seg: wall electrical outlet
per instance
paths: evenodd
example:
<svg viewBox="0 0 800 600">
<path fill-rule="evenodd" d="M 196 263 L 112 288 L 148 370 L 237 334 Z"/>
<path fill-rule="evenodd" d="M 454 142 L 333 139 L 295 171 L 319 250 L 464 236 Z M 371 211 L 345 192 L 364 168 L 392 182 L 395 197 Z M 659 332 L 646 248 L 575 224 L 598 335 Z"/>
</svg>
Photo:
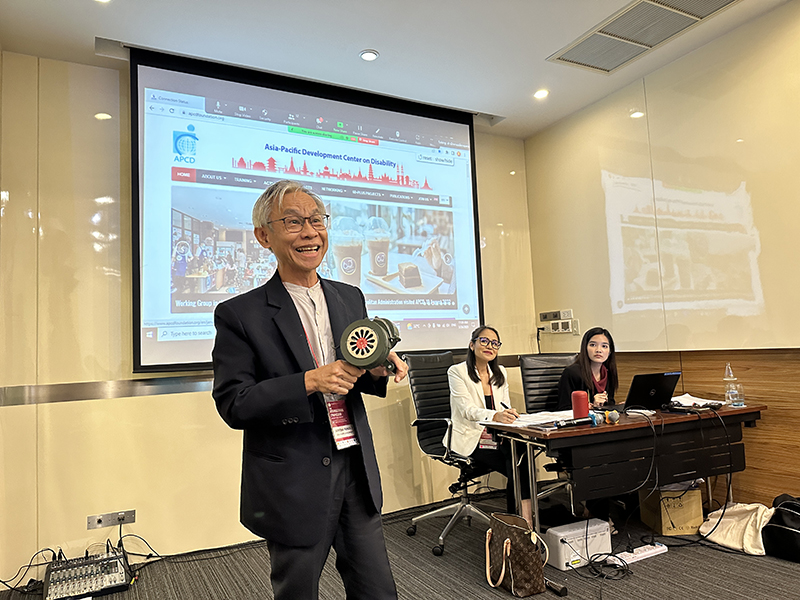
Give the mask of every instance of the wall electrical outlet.
<svg viewBox="0 0 800 600">
<path fill-rule="evenodd" d="M 564 309 L 566 310 L 561 310 L 560 313 L 559 319 L 563 320 L 572 319 L 573 317 L 573 313 L 572 309 Z"/>
<path fill-rule="evenodd" d="M 127 510 L 88 516 L 87 519 L 87 530 L 116 526 L 122 524 L 131 524 L 135 522 L 135 510 Z"/>
<path fill-rule="evenodd" d="M 573 336 L 579 336 L 580 334 L 580 326 L 579 319 L 575 318 L 576 319 L 572 319 L 572 332 Z"/>
<path fill-rule="evenodd" d="M 550 333 L 570 333 L 572 330 L 572 320 L 559 320 L 555 321 L 550 321 Z"/>
<path fill-rule="evenodd" d="M 550 321 L 558 320 L 563 317 L 561 317 L 561 311 L 551 311 L 547 312 L 543 312 L 539 313 L 539 319 L 542 323 Z"/>
</svg>

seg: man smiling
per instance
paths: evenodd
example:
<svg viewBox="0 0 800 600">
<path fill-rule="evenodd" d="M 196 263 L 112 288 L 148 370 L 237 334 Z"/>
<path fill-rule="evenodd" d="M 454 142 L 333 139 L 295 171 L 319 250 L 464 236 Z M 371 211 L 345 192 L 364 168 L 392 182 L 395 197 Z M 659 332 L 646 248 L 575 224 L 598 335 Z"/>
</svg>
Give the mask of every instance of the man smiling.
<svg viewBox="0 0 800 600">
<path fill-rule="evenodd" d="M 270 553 L 272 586 L 276 600 L 317 600 L 320 574 L 332 546 L 336 552 L 336 566 L 344 582 L 348 599 L 395 600 L 397 595 L 388 561 L 380 516 L 382 497 L 378 468 L 362 393 L 385 397 L 388 372 L 383 366 L 366 372 L 343 361 L 336 343 L 349 323 L 367 316 L 363 295 L 357 287 L 320 278 L 316 272 L 328 248 L 327 216 L 321 199 L 297 182 L 284 180 L 271 185 L 257 200 L 253 209 L 254 234 L 259 243 L 273 252 L 278 262 L 277 273 L 263 286 L 219 304 L 215 312 L 216 342 L 212 353 L 215 377 L 213 395 L 220 415 L 230 427 L 244 430 L 240 521 L 250 530 L 267 540 Z M 393 351 L 388 358 L 396 366 L 395 381 L 403 380 L 408 369 Z"/>
</svg>

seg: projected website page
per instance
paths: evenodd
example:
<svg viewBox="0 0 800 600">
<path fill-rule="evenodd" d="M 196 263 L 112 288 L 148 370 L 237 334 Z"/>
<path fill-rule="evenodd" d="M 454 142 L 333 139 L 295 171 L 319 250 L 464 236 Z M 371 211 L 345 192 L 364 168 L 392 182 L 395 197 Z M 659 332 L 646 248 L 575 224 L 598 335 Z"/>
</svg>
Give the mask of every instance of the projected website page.
<svg viewBox="0 0 800 600">
<path fill-rule="evenodd" d="M 462 347 L 480 320 L 469 126 L 139 66 L 140 171 L 141 365 L 168 365 L 209 361 L 214 337 L 213 310 L 222 301 L 260 286 L 272 277 L 277 267 L 274 255 L 259 245 L 253 234 L 252 205 L 264 189 L 279 179 L 296 179 L 321 196 L 330 215 L 329 250 L 318 274 L 362 288 L 370 316 L 386 317 L 397 324 L 402 340 L 397 349 Z"/>
</svg>

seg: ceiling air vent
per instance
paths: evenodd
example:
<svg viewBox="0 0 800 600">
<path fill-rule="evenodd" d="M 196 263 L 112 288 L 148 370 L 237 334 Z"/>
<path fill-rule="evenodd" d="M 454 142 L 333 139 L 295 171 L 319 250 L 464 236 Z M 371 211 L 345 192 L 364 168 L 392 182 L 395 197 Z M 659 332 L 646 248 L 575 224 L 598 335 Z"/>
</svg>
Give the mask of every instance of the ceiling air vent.
<svg viewBox="0 0 800 600">
<path fill-rule="evenodd" d="M 574 42 L 548 58 L 549 61 L 576 66 L 607 74 L 613 72 L 740 0 L 637 0 L 603 22 Z"/>
</svg>

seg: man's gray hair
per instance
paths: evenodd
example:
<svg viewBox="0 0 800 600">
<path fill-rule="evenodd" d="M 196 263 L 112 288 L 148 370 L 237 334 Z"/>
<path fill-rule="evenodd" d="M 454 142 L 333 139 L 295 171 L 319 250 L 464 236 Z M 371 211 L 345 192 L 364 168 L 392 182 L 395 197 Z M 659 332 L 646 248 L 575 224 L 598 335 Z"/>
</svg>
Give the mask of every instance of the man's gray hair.
<svg viewBox="0 0 800 600">
<path fill-rule="evenodd" d="M 280 211 L 282 208 L 283 200 L 285 195 L 299 192 L 306 194 L 314 200 L 321 214 L 325 214 L 325 207 L 323 202 L 318 195 L 305 187 L 301 183 L 290 180 L 281 180 L 271 185 L 259 196 L 254 205 L 252 212 L 252 220 L 254 227 L 268 227 L 273 228 L 268 223 L 273 211 Z"/>
</svg>

